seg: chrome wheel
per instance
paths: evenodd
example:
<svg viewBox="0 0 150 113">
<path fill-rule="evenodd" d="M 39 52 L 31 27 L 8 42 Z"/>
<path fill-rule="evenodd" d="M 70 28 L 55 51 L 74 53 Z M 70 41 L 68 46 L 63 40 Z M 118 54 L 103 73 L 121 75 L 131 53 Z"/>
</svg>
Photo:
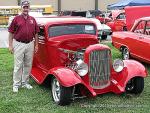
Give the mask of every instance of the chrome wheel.
<svg viewBox="0 0 150 113">
<path fill-rule="evenodd" d="M 122 52 L 123 59 L 126 60 L 130 58 L 130 53 L 128 49 L 126 48 L 124 48 Z"/>
<path fill-rule="evenodd" d="M 55 102 L 59 102 L 60 100 L 60 85 L 56 78 L 54 78 L 52 84 L 52 92 L 53 98 Z"/>
<path fill-rule="evenodd" d="M 73 87 L 65 87 L 61 85 L 57 79 L 58 78 L 52 77 L 51 88 L 52 96 L 55 103 L 59 105 L 63 105 L 62 106 L 70 104 L 72 102 L 73 94 Z"/>
</svg>

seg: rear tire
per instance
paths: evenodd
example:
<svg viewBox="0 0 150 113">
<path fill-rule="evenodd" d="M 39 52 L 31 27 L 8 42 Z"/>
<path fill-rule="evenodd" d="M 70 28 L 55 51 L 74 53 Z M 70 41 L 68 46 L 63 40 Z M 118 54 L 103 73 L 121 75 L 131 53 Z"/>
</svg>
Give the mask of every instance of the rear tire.
<svg viewBox="0 0 150 113">
<path fill-rule="evenodd" d="M 128 47 L 127 49 L 126 47 L 122 49 L 122 58 L 123 60 L 127 60 L 130 59 L 130 53 L 128 49 Z"/>
<path fill-rule="evenodd" d="M 123 28 L 123 31 L 127 31 L 127 27 L 125 25 Z"/>
<path fill-rule="evenodd" d="M 52 96 L 55 103 L 62 106 L 68 105 L 72 102 L 73 96 L 73 87 L 65 87 L 61 85 L 55 77 L 52 78 L 51 86 Z"/>
<path fill-rule="evenodd" d="M 142 93 L 142 92 L 144 88 L 144 78 L 142 77 L 137 77 L 135 78 L 134 78 L 129 81 L 128 82 L 126 87 L 126 91 L 127 93 L 138 94 Z"/>
</svg>

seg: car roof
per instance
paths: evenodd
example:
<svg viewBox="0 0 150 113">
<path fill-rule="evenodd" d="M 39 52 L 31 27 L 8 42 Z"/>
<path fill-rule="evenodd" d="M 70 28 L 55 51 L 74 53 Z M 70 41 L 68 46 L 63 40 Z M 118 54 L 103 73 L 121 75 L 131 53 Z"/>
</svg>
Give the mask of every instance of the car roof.
<svg viewBox="0 0 150 113">
<path fill-rule="evenodd" d="M 87 18 L 82 17 L 78 17 L 66 16 L 61 16 L 63 17 L 59 16 L 57 17 L 55 16 L 51 17 L 39 17 L 35 18 L 38 24 L 43 25 L 45 25 L 50 24 L 48 25 L 53 24 L 63 23 L 61 24 L 66 23 L 90 23 L 93 24 L 91 23 L 96 24 L 94 22 Z"/>
<path fill-rule="evenodd" d="M 136 26 L 138 25 L 136 24 L 142 21 L 150 21 L 150 16 L 147 17 L 143 17 L 135 20 L 135 21 L 131 29 L 130 30 L 130 31 L 134 31 Z"/>
</svg>

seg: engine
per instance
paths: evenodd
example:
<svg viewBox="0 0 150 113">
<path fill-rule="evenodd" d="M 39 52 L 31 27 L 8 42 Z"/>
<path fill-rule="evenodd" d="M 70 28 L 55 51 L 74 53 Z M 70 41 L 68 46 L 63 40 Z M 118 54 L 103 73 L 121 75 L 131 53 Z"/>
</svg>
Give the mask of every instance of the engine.
<svg viewBox="0 0 150 113">
<path fill-rule="evenodd" d="M 60 48 L 58 49 L 66 53 L 67 53 L 68 59 L 69 59 L 65 66 L 72 69 L 76 72 L 81 76 L 85 76 L 88 72 L 88 65 L 84 62 L 83 58 L 84 60 L 84 55 L 85 49 L 82 49 L 75 51 L 70 50 L 66 49 Z"/>
</svg>

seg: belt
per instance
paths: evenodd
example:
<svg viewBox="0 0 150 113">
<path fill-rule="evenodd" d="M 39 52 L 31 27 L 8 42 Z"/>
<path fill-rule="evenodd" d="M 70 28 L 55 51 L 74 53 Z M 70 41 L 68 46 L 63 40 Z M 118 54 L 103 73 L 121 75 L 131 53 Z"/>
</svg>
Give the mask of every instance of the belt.
<svg viewBox="0 0 150 113">
<path fill-rule="evenodd" d="M 32 42 L 33 40 L 33 39 L 28 41 L 24 41 L 16 39 L 15 38 L 16 41 L 27 44 L 28 43 Z"/>
</svg>

